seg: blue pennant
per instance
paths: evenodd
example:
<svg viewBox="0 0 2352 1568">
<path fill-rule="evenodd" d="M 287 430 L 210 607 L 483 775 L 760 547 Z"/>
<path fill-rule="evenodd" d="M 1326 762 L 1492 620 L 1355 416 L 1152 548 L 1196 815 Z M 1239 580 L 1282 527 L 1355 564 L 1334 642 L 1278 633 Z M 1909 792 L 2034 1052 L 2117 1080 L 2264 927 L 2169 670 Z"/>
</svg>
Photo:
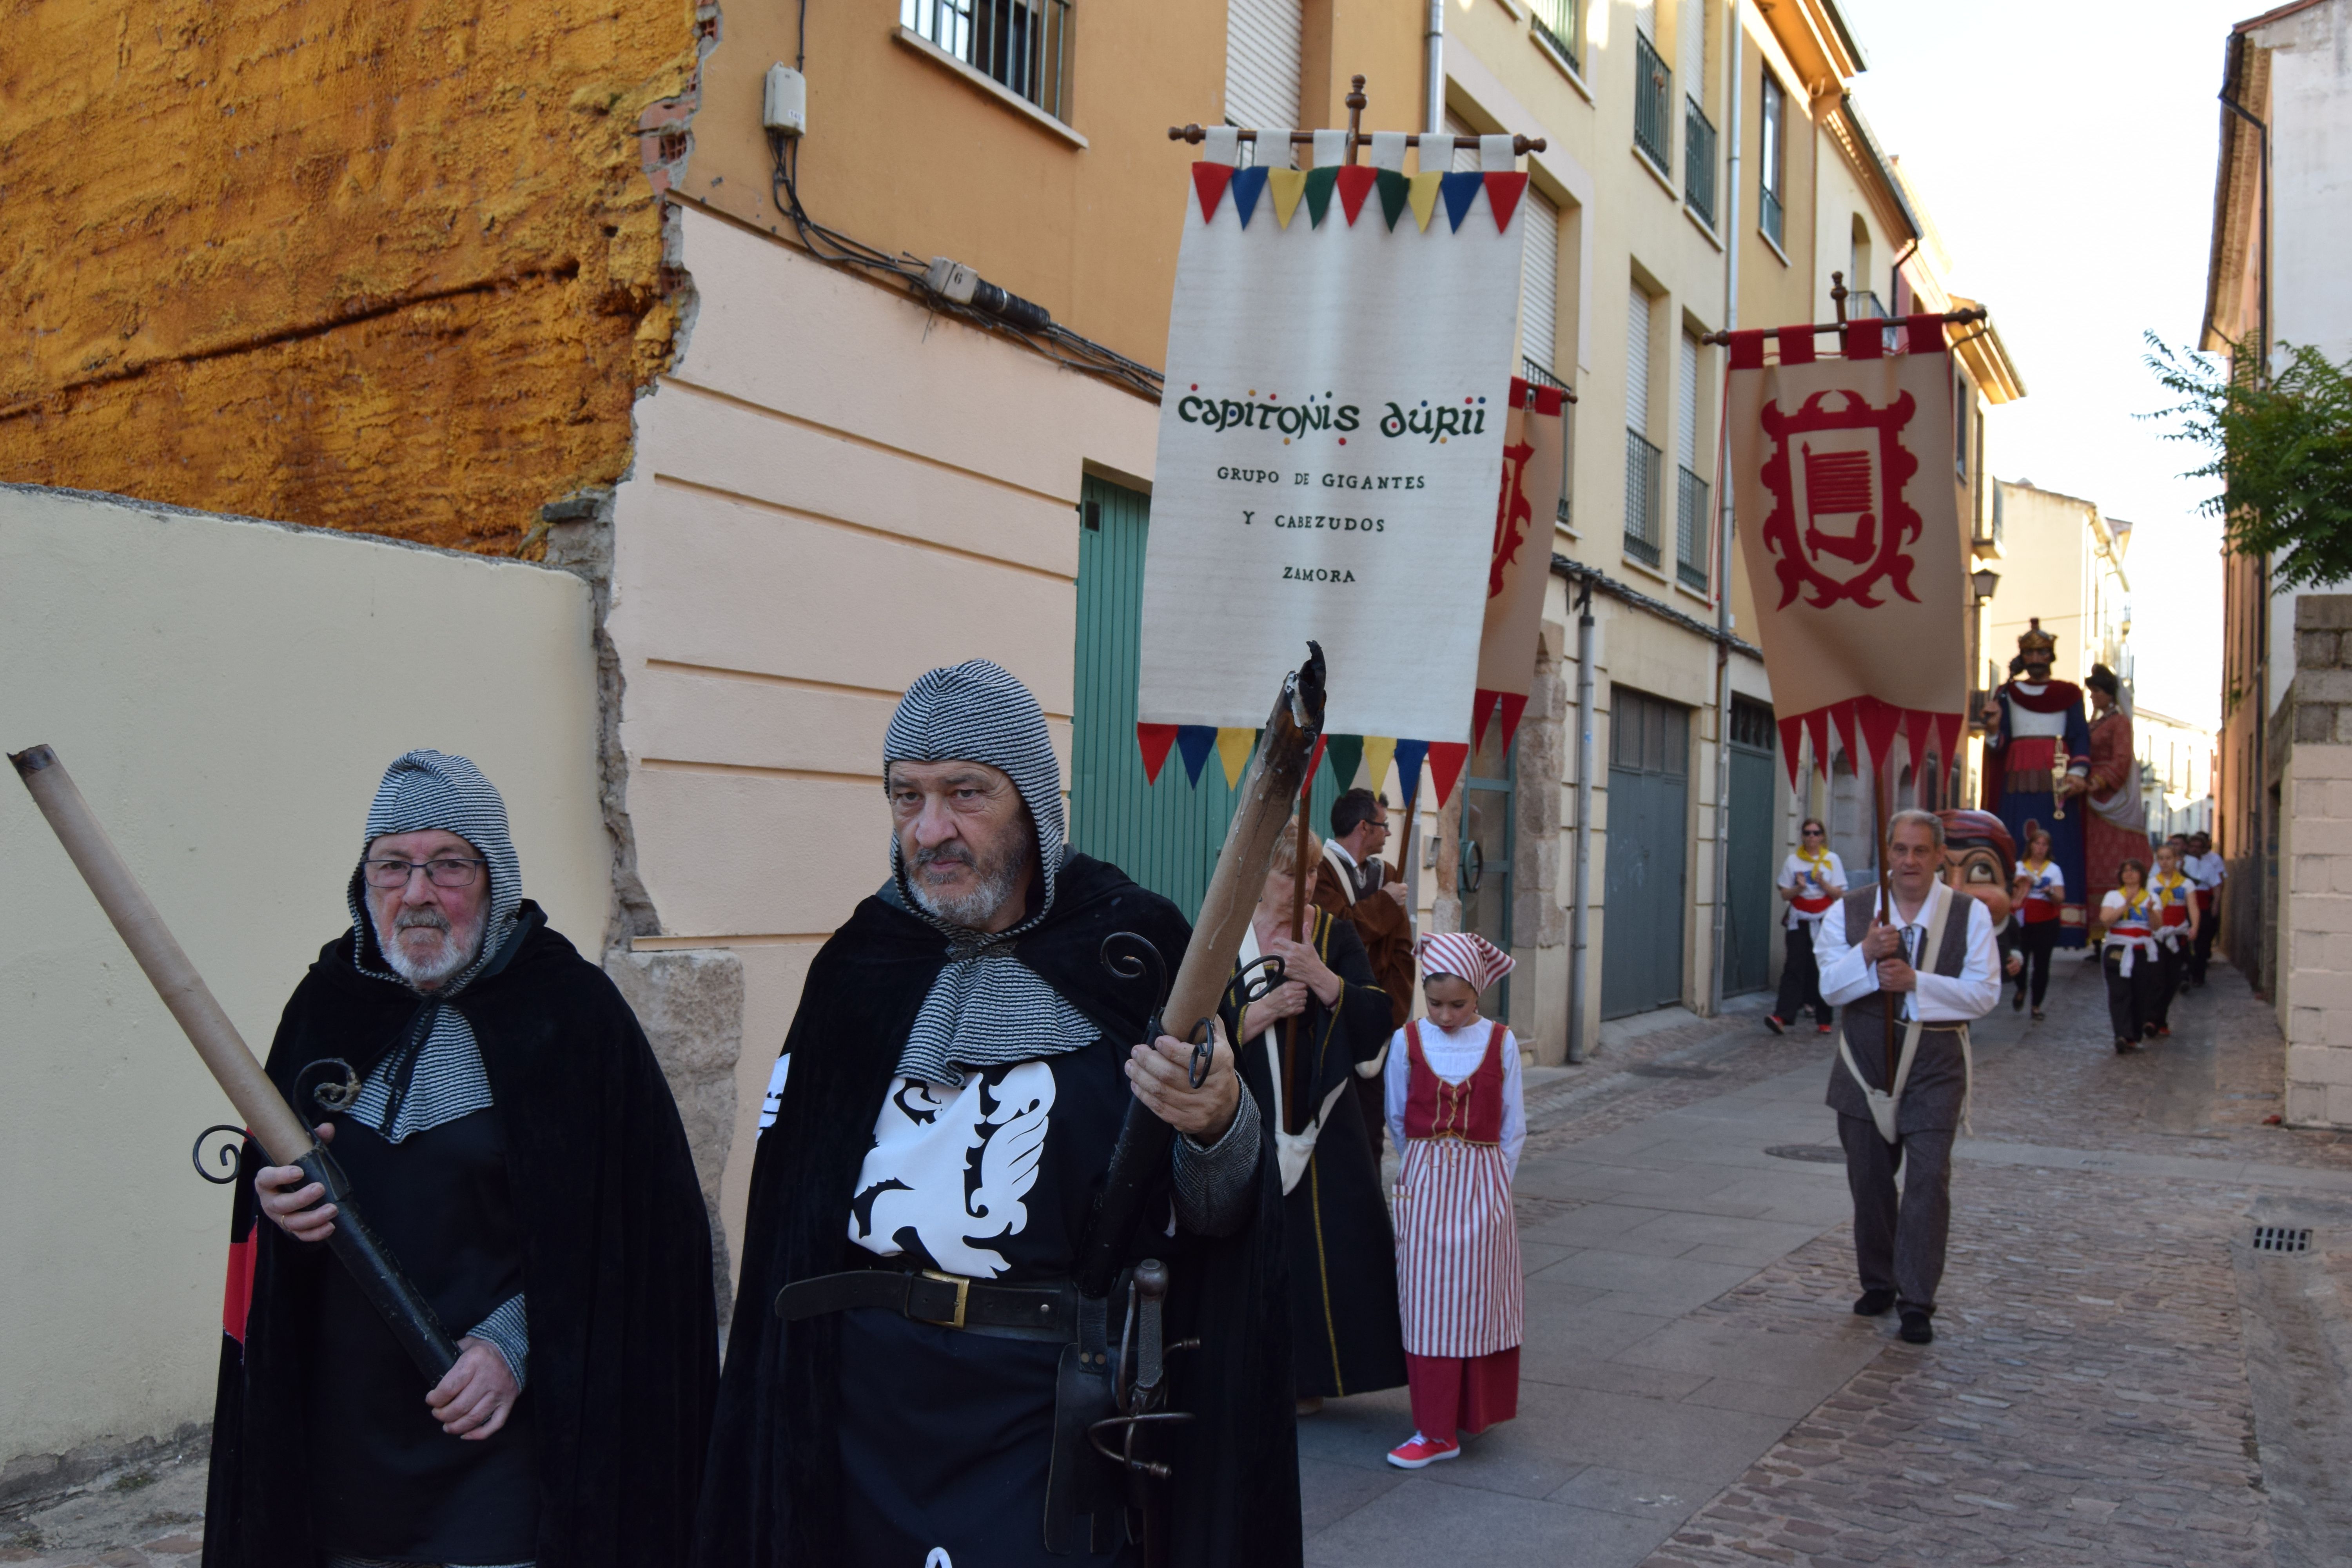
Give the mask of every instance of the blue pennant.
<svg viewBox="0 0 2352 1568">
<path fill-rule="evenodd" d="M 1214 726 L 1184 725 L 1178 728 L 1176 744 L 1185 766 L 1191 784 L 1197 788 L 1206 761 L 1214 747 L 1218 730 Z M 1264 183 L 1262 171 L 1258 184 L 1261 189 Z"/>
<path fill-rule="evenodd" d="M 1242 226 L 1246 228 L 1257 203 L 1266 187 L 1268 170 L 1264 167 L 1251 167 L 1237 171 L 1228 186 L 1228 193 L 1234 203 Z"/>
<path fill-rule="evenodd" d="M 1421 783 L 1423 765 L 1430 748 L 1430 742 L 1401 739 L 1396 743 L 1394 757 L 1405 805 L 1410 807 L 1416 797 Z M 1181 744 L 1182 733 L 1180 730 L 1179 741 Z"/>
<path fill-rule="evenodd" d="M 1473 200 L 1484 187 L 1483 174 L 1473 171 L 1448 173 L 1442 177 L 1441 191 L 1452 228 L 1457 230 L 1467 213 Z M 1404 742 L 1400 742 L 1401 752 Z"/>
</svg>

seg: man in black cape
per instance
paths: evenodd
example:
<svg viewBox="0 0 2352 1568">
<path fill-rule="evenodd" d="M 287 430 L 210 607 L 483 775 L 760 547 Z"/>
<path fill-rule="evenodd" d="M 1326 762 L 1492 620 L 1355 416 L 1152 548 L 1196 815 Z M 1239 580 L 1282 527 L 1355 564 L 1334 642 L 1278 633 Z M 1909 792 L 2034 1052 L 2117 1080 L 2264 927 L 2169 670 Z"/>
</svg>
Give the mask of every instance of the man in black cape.
<svg viewBox="0 0 2352 1568">
<path fill-rule="evenodd" d="M 1137 1100 L 1181 1131 L 1123 1261 L 1160 1258 L 1171 1274 L 1165 1338 L 1201 1345 L 1170 1356 L 1171 1407 L 1193 1419 L 1155 1428 L 1153 1455 L 1169 1465 L 1170 1563 L 1208 1568 L 1298 1563 L 1301 1542 L 1280 1203 L 1266 1132 L 1222 1041 L 1202 1086 L 1188 1087 L 1185 1047 L 1167 1037 L 1139 1046 L 1160 996 L 1154 974 L 1123 979 L 1104 966 L 1104 939 L 1129 931 L 1153 943 L 1172 974 L 1191 933 L 1172 905 L 1065 844 L 1059 765 L 1034 697 L 997 665 L 980 660 L 928 673 L 910 687 L 885 736 L 885 782 L 894 820 L 891 876 L 815 957 L 772 1084 L 753 1172 L 741 1271 L 697 1544 L 698 1568 L 961 1568 L 1137 1560 L 1123 1526 L 1045 1543 L 1055 1410 L 1057 1368 L 1075 1349 L 1073 1272 L 1128 1105 Z"/>
<path fill-rule="evenodd" d="M 392 764 L 375 798 L 349 891 L 353 927 L 324 948 L 286 1007 L 267 1066 L 278 1089 L 331 1146 L 368 1219 L 459 1344 L 460 1361 L 431 1386 L 323 1245 L 337 1211 L 296 1167 L 269 1167 L 248 1143 L 237 1188 L 205 1534 L 205 1568 L 373 1568 L 373 1564 L 531 1564 L 543 1568 L 666 1568 L 687 1560 L 716 1383 L 717 1325 L 708 1219 L 676 1105 L 639 1025 L 614 985 L 521 898 L 520 869 L 499 793 L 467 758 L 418 750 Z"/>
</svg>

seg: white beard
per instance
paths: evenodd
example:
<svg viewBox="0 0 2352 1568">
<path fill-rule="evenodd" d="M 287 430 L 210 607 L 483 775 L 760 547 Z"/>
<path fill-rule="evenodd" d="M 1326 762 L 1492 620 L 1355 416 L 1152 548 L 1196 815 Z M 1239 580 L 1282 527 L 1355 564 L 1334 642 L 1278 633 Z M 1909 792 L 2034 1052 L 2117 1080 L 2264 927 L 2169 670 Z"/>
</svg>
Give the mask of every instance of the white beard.
<svg viewBox="0 0 2352 1568">
<path fill-rule="evenodd" d="M 909 863 L 907 883 L 919 907 L 935 918 L 969 930 L 980 930 L 1024 883 L 1030 858 L 1025 853 L 1013 856 L 1003 863 L 986 867 L 974 862 L 976 883 L 971 890 L 951 900 L 933 893 L 923 886 L 920 865 Z"/>
<path fill-rule="evenodd" d="M 435 931 L 436 942 L 423 958 L 413 957 L 397 938 L 404 933 L 397 930 L 388 932 L 380 920 L 374 923 L 379 948 L 390 966 L 404 982 L 420 990 L 436 989 L 471 963 L 478 948 L 486 921 L 465 932 L 445 926 Z M 408 932 L 434 929 L 430 924 L 415 923 L 406 928 Z M 395 929 L 400 916 L 394 915 Z"/>
</svg>

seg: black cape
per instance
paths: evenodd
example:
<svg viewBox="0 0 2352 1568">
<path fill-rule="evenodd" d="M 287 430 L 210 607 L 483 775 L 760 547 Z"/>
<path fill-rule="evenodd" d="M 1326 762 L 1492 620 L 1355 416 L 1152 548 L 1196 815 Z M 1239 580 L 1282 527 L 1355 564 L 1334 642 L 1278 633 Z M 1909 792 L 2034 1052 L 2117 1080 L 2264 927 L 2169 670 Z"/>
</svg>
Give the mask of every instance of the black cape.
<svg viewBox="0 0 2352 1568">
<path fill-rule="evenodd" d="M 1337 1089 L 1345 1089 L 1329 1111 L 1303 1173 L 1283 1201 L 1293 1320 L 1296 1390 L 1301 1395 L 1344 1396 L 1403 1385 L 1407 1382 L 1395 1266 L 1395 1241 L 1379 1163 L 1357 1104 L 1361 1084 L 1380 1090 L 1379 1079 L 1362 1079 L 1355 1068 L 1377 1057 L 1392 1034 L 1391 998 L 1376 983 L 1366 948 L 1350 922 L 1317 909 L 1312 941 L 1318 956 L 1343 982 L 1341 999 L 1329 1008 L 1311 994 L 1297 1023 L 1306 1058 L 1297 1065 L 1302 1090 L 1284 1110 L 1297 1127 Z M 1241 1048 L 1242 1075 L 1265 1117 L 1274 1114 L 1273 1068 L 1263 1038 L 1253 1038 Z"/>
<path fill-rule="evenodd" d="M 525 1398 L 537 1409 L 538 1568 L 667 1568 L 688 1558 L 717 1378 L 717 1321 L 708 1218 L 677 1107 L 644 1034 L 616 988 L 525 901 L 520 940 L 503 966 L 475 980 L 451 1001 L 474 1031 L 491 1085 L 523 1247 L 530 1348 Z M 298 1244 L 256 1215 L 251 1179 L 267 1159 L 248 1143 L 236 1190 L 229 1295 L 212 1444 L 204 1560 L 205 1568 L 315 1568 L 304 1395 L 324 1271 L 341 1268 L 325 1246 Z M 331 1056 L 348 1059 L 362 1078 L 402 1037 L 421 1002 L 408 988 L 359 973 L 350 931 L 326 947 L 287 1004 L 267 1070 L 290 1103 L 302 1069 Z M 369 935 L 364 962 L 382 964 Z M 249 1265 L 249 1301 L 237 1300 Z"/>
<path fill-rule="evenodd" d="M 761 1138 L 753 1166 L 740 1287 L 713 1435 L 695 1558 L 698 1568 L 828 1568 L 847 1552 L 840 1500 L 838 1316 L 782 1323 L 772 1306 L 783 1284 L 853 1266 L 846 1229 L 854 1188 L 915 1014 L 947 960 L 946 939 L 926 921 L 877 896 L 865 900 L 814 958 L 784 1047 L 794 1062 L 775 1122 Z M 1279 1192 L 1269 1143 L 1262 1150 L 1257 1217 L 1232 1237 L 1147 1237 L 1171 1269 L 1167 1338 L 1199 1337 L 1202 1349 L 1170 1360 L 1171 1407 L 1195 1415 L 1166 1437 L 1174 1563 L 1191 1568 L 1275 1568 L 1301 1562 L 1302 1543 Z M 1127 930 L 1150 940 L 1174 971 L 1191 934 L 1176 909 L 1107 864 L 1073 854 L 1059 872 L 1051 913 L 1012 950 L 1115 1041 L 1139 1041 L 1154 1001 L 1144 982 L 1114 978 L 1098 960 L 1104 936 Z"/>
</svg>

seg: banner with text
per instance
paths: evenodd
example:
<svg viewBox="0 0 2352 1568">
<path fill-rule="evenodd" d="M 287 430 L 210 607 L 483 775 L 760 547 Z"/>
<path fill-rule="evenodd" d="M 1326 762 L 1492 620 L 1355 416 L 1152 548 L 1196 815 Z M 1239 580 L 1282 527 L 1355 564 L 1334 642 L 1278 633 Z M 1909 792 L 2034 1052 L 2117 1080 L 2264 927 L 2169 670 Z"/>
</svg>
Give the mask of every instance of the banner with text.
<svg viewBox="0 0 2352 1568">
<path fill-rule="evenodd" d="M 1964 618 L 1969 590 L 1959 483 L 1955 467 L 1952 374 L 1941 317 L 1853 322 L 1843 330 L 1843 356 L 1817 359 L 1810 328 L 1781 329 L 1776 359 L 1767 362 L 1765 331 L 1732 333 L 1727 415 L 1738 532 L 1754 594 L 1759 632 L 1792 778 L 1802 735 L 1811 736 L 1816 766 L 1828 770 L 1832 731 L 1858 769 L 1886 761 L 1905 736 L 1915 770 L 1930 749 L 1948 765 L 1959 742 L 1969 677 Z"/>
<path fill-rule="evenodd" d="M 1328 662 L 1328 732 L 1459 746 L 1469 730 L 1515 347 L 1525 174 L 1512 173 L 1508 137 L 1483 150 L 1486 173 L 1403 174 L 1398 167 L 1237 168 L 1216 161 L 1195 163 L 1174 289 L 1142 602 L 1139 722 L 1147 752 L 1178 731 L 1227 733 L 1263 723 L 1266 695 L 1318 640 Z"/>
</svg>

